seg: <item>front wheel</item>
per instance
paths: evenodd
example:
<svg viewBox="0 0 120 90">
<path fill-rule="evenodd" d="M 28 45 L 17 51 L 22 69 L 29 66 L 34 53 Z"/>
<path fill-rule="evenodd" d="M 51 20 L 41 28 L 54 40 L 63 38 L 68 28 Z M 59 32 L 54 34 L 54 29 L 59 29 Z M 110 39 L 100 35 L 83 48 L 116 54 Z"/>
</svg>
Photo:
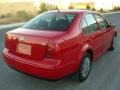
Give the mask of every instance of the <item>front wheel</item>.
<svg viewBox="0 0 120 90">
<path fill-rule="evenodd" d="M 82 81 L 86 80 L 89 74 L 91 66 L 91 56 L 88 52 L 83 59 L 81 64 L 77 73 L 78 77 L 79 80 Z"/>
</svg>

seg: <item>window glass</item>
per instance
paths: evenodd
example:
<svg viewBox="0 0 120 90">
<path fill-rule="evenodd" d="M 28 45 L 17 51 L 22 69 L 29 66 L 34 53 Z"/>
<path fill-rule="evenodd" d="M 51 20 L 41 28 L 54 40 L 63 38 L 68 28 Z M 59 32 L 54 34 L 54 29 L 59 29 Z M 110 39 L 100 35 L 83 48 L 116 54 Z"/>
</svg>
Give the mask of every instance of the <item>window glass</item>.
<svg viewBox="0 0 120 90">
<path fill-rule="evenodd" d="M 76 14 L 72 14 L 58 13 L 50 12 L 46 12 L 44 13 L 43 13 L 29 21 L 28 23 L 23 26 L 23 28 L 35 30 L 40 30 L 55 31 L 66 31 L 67 29 L 70 25 L 76 16 Z"/>
<path fill-rule="evenodd" d="M 82 30 L 84 34 L 89 34 L 90 32 L 88 25 L 85 19 L 84 18 L 82 25 Z"/>
<path fill-rule="evenodd" d="M 74 14 L 66 14 L 66 16 L 68 19 L 70 23 L 71 23 L 74 18 L 76 15 Z"/>
<path fill-rule="evenodd" d="M 99 25 L 100 29 L 104 29 L 109 27 L 109 25 L 107 21 L 100 15 L 98 14 L 94 14 L 97 21 Z"/>
<path fill-rule="evenodd" d="M 92 14 L 87 14 L 86 16 L 85 14 L 85 18 L 88 24 L 90 31 L 90 32 L 94 32 L 98 30 L 98 26 L 95 19 Z"/>
<path fill-rule="evenodd" d="M 66 20 L 65 16 L 61 14 L 56 14 L 56 21 L 60 19 Z"/>
</svg>

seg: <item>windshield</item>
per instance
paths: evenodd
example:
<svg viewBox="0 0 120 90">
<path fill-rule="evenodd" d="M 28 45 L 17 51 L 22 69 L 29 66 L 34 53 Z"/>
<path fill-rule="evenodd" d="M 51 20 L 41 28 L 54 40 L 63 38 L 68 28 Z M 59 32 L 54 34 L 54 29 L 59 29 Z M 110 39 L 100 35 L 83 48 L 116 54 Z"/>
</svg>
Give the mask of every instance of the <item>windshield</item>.
<svg viewBox="0 0 120 90">
<path fill-rule="evenodd" d="M 76 14 L 70 14 L 56 13 L 50 12 L 46 12 L 42 14 L 41 14 L 38 16 L 34 18 L 24 25 L 23 28 L 27 29 L 42 30 L 50 30 L 48 31 L 53 30 L 59 31 L 57 30 L 62 31 L 66 31 L 66 30 L 70 25 L 74 18 L 75 18 Z"/>
</svg>

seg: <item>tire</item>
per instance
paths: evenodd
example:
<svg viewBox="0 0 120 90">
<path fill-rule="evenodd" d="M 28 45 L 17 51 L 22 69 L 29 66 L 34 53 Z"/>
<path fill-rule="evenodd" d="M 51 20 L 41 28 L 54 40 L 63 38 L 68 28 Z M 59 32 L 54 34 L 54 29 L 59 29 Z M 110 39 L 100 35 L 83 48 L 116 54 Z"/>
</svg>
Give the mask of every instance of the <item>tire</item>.
<svg viewBox="0 0 120 90">
<path fill-rule="evenodd" d="M 88 52 L 84 57 L 78 70 L 77 75 L 79 81 L 83 81 L 86 80 L 89 74 L 91 67 L 91 60 L 92 62 L 91 58 L 92 59 L 90 54 Z"/>
<path fill-rule="evenodd" d="M 114 38 L 113 38 L 111 46 L 110 46 L 109 50 L 112 51 L 115 49 L 116 45 L 116 39 L 117 39 L 115 35 Z"/>
</svg>

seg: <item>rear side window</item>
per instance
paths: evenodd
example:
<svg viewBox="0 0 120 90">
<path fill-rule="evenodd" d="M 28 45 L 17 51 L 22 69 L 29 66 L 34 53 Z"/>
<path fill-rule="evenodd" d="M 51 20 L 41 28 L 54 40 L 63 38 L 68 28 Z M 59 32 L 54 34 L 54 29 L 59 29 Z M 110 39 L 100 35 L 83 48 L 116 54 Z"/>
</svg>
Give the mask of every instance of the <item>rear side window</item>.
<svg viewBox="0 0 120 90">
<path fill-rule="evenodd" d="M 37 30 L 54 31 L 66 31 L 67 29 L 75 18 L 76 16 L 76 14 L 72 14 L 58 13 L 50 12 L 46 12 L 42 14 L 41 14 L 38 16 L 29 21 L 28 23 L 23 26 L 23 28 Z"/>
<path fill-rule="evenodd" d="M 90 32 L 88 25 L 85 18 L 83 20 L 82 26 L 82 30 L 84 34 L 89 34 Z"/>
<path fill-rule="evenodd" d="M 97 14 L 94 14 L 95 17 L 99 25 L 100 29 L 104 29 L 109 27 L 109 25 L 107 21 L 106 22 L 106 18 L 105 20 L 101 15 Z"/>
<path fill-rule="evenodd" d="M 85 15 L 85 18 L 89 27 L 91 33 L 97 31 L 98 30 L 98 26 L 94 17 L 93 14 L 89 14 Z"/>
</svg>

